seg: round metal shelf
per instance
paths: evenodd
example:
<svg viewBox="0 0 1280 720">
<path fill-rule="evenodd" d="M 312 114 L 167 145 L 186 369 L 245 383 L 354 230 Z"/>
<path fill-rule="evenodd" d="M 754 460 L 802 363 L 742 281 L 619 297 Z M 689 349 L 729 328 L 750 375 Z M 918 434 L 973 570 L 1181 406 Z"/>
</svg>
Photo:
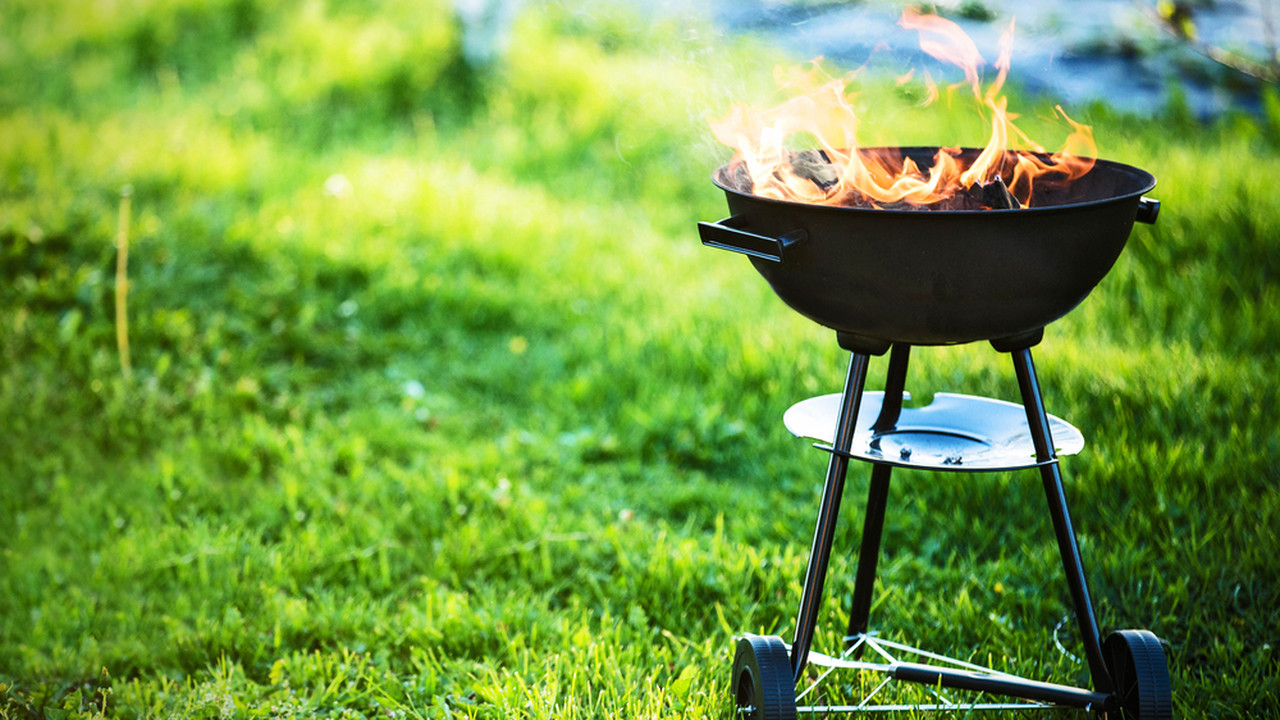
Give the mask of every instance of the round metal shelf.
<svg viewBox="0 0 1280 720">
<path fill-rule="evenodd" d="M 862 397 L 849 456 L 862 460 L 908 468 L 949 471 L 1001 471 L 1034 467 L 1038 464 L 1024 406 L 990 398 L 950 393 L 936 393 L 931 404 L 920 407 L 903 407 L 894 428 L 878 432 L 871 430 L 882 407 L 884 392 L 866 391 Z M 832 444 L 842 395 L 837 393 L 807 399 L 790 407 L 784 415 L 784 425 L 797 436 Z M 1076 454 L 1084 447 L 1084 438 L 1080 431 L 1062 419 L 1049 415 L 1049 424 L 1057 455 Z"/>
</svg>

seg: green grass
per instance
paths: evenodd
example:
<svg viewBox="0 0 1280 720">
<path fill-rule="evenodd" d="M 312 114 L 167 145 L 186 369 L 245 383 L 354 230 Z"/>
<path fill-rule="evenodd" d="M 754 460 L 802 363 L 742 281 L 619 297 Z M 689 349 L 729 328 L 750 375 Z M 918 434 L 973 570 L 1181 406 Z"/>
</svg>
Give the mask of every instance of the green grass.
<svg viewBox="0 0 1280 720">
<path fill-rule="evenodd" d="M 177 0 L 112 4 L 10 0 L 0 14 L 0 515 L 0 717 L 728 717 L 727 674 L 735 632 L 791 632 L 825 460 L 779 424 L 791 402 L 840 387 L 846 360 L 830 333 L 785 310 L 744 261 L 700 247 L 693 223 L 725 213 L 707 174 L 723 158 L 704 123 L 734 100 L 765 98 L 777 55 L 691 27 L 572 5 L 546 4 L 523 14 L 506 57 L 489 68 L 468 65 L 447 4 L 264 0 Z M 1089 445 L 1063 466 L 1102 627 L 1147 627 L 1169 641 L 1177 714 L 1187 717 L 1280 716 L 1280 538 L 1275 408 L 1280 405 L 1280 209 L 1272 190 L 1280 169 L 1280 111 L 1200 125 L 1175 108 L 1158 118 L 1125 117 L 1098 106 L 1073 112 L 1094 125 L 1102 155 L 1151 169 L 1165 207 L 1158 226 L 1137 228 L 1117 266 L 1081 308 L 1051 327 L 1036 355 L 1050 410 L 1084 429 Z M 891 636 L 1063 682 L 1086 682 L 1086 671 L 1055 650 L 1050 633 L 1069 607 L 1038 481 L 1024 474 L 954 476 L 896 473 L 873 623 Z M 978 345 L 916 351 L 909 388 L 1017 397 L 1008 358 Z M 981 124 L 961 120 L 962 107 L 912 115 L 872 83 L 866 103 L 893 105 L 867 133 L 890 142 L 982 142 Z M 114 343 L 115 235 L 120 190 L 134 187 L 129 276 L 131 376 L 123 376 Z M 852 581 L 852 556 L 835 554 L 819 647 L 834 648 Z M 854 467 L 837 547 L 855 548 L 867 472 Z M 1049 104 L 1018 107 L 1054 143 Z"/>
</svg>

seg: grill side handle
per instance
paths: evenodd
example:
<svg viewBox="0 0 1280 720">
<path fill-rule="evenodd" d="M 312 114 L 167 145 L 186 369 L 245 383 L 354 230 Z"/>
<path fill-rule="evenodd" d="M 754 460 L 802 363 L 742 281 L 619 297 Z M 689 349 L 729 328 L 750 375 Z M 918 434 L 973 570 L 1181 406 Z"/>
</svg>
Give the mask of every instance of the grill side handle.
<svg viewBox="0 0 1280 720">
<path fill-rule="evenodd" d="M 737 215 L 714 222 L 698 222 L 701 240 L 704 245 L 740 253 L 752 257 L 779 263 L 783 261 L 787 249 L 807 239 L 806 230 L 800 229 L 786 233 L 776 238 L 749 232 L 742 229 L 746 221 L 745 216 Z"/>
<path fill-rule="evenodd" d="M 1155 224 L 1160 210 L 1160 201 L 1154 198 L 1142 197 L 1139 201 L 1137 213 L 1135 220 L 1146 224 Z"/>
</svg>

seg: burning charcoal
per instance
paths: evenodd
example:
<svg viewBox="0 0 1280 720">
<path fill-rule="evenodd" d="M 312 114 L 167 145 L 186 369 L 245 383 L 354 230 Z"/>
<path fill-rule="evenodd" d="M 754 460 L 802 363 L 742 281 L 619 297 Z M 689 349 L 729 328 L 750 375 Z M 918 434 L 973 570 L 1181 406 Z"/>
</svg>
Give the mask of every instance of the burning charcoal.
<svg viewBox="0 0 1280 720">
<path fill-rule="evenodd" d="M 981 186 L 976 183 L 966 188 L 962 188 L 949 197 L 944 198 L 936 203 L 931 209 L 943 211 L 962 211 L 981 210 L 984 206 Z"/>
<path fill-rule="evenodd" d="M 839 178 L 835 168 L 824 155 L 816 151 L 801 151 L 791 156 L 791 169 L 798 176 L 810 180 L 824 190 L 829 188 L 837 183 Z"/>
<path fill-rule="evenodd" d="M 1013 209 L 1022 207 L 1010 191 L 998 173 L 992 181 L 983 185 L 981 189 L 982 204 L 989 209 Z"/>
<path fill-rule="evenodd" d="M 974 183 L 964 193 L 966 203 L 963 209 L 968 210 L 980 210 L 987 206 L 987 202 L 984 198 L 984 186 L 980 183 Z"/>
</svg>

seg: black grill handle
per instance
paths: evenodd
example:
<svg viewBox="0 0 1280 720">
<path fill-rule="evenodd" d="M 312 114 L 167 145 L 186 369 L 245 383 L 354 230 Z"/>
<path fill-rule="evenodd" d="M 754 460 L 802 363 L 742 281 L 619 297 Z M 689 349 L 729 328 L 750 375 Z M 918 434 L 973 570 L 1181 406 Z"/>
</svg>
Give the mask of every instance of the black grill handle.
<svg viewBox="0 0 1280 720">
<path fill-rule="evenodd" d="M 806 239 L 808 234 L 802 229 L 786 233 L 777 238 L 756 234 L 740 229 L 745 222 L 745 216 L 732 216 L 714 223 L 704 222 L 698 223 L 701 240 L 704 245 L 723 249 L 774 262 L 782 262 L 786 249 Z"/>
<path fill-rule="evenodd" d="M 1138 209 L 1135 221 L 1153 225 L 1156 221 L 1160 210 L 1160 201 L 1152 198 L 1142 197 L 1139 201 Z"/>
</svg>

